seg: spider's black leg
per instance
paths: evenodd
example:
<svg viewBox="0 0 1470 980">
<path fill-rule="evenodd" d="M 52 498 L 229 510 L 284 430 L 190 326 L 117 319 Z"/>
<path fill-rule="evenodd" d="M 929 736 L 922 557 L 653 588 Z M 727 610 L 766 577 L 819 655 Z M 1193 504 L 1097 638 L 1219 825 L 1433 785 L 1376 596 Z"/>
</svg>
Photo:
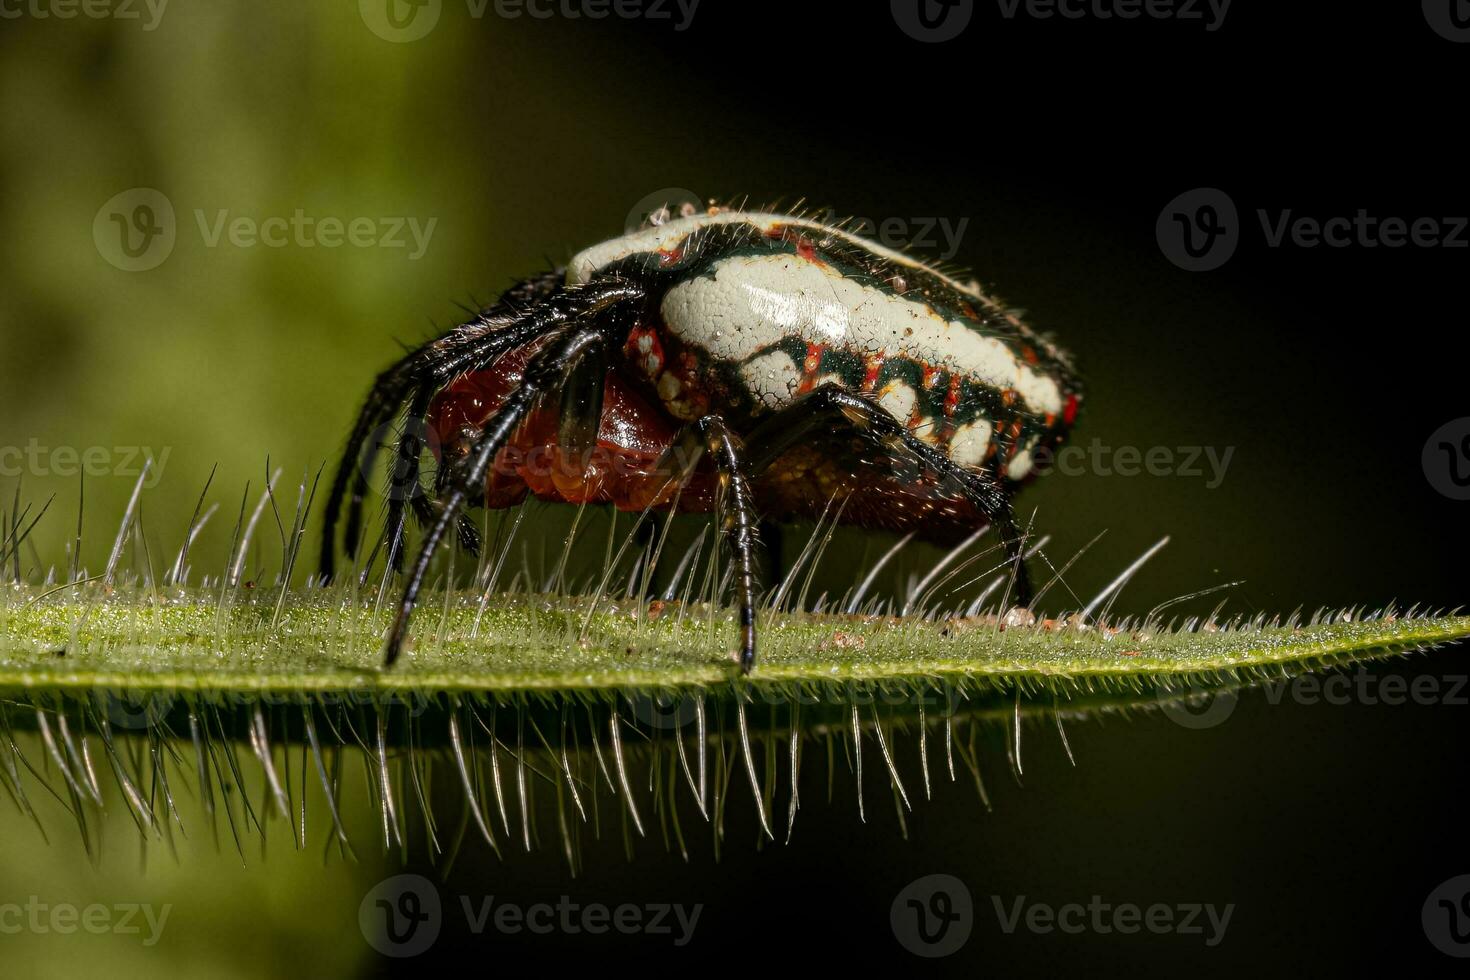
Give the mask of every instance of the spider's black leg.
<svg viewBox="0 0 1470 980">
<path fill-rule="evenodd" d="M 333 577 L 335 569 L 335 533 L 342 506 L 350 484 L 353 495 L 344 537 L 348 555 L 356 552 L 363 500 L 368 491 L 367 476 L 379 448 L 375 444 L 363 450 L 375 430 L 390 422 L 414 387 L 444 376 L 434 368 L 454 364 L 467 354 L 482 361 L 527 340 L 514 326 L 525 318 L 525 307 L 553 293 L 564 282 L 563 270 L 554 270 L 516 284 L 478 318 L 413 351 L 377 377 L 357 417 L 334 476 L 325 510 L 320 571 L 327 581 Z"/>
<path fill-rule="evenodd" d="M 424 345 L 378 376 L 360 412 L 340 460 L 327 502 L 323 530 L 321 568 L 324 578 L 331 579 L 335 570 L 335 528 L 350 485 L 352 490 L 343 542 L 348 555 L 356 554 L 364 499 L 368 492 L 368 476 L 380 447 L 370 439 L 377 430 L 390 422 L 416 387 L 427 393 L 422 397 L 425 408 L 439 378 L 448 370 L 455 370 L 466 364 L 482 363 L 534 336 L 532 332 L 504 322 L 490 320 L 463 325 L 446 336 Z"/>
<path fill-rule="evenodd" d="M 740 664 L 742 672 L 748 674 L 753 666 L 755 654 L 755 555 L 758 546 L 754 503 L 749 478 L 744 470 L 743 443 L 717 418 L 707 419 L 706 437 L 720 475 L 721 490 L 725 498 L 724 531 L 732 546 L 737 572 L 735 586 L 739 598 L 740 636 Z"/>
<path fill-rule="evenodd" d="M 365 443 L 373 431 L 396 413 L 410 385 L 405 379 L 424 356 L 428 348 L 421 348 L 378 376 L 358 414 L 335 473 L 325 508 L 320 564 L 321 576 L 330 581 L 335 575 L 335 532 L 342 505 Z M 355 552 L 357 529 L 355 520 L 347 535 L 346 546 L 350 554 Z M 354 493 L 358 507 L 366 489 L 366 478 L 358 472 L 360 487 Z"/>
<path fill-rule="evenodd" d="M 421 385 L 414 394 L 408 410 L 406 423 L 400 438 L 389 484 L 386 529 L 388 536 L 388 563 L 390 568 L 401 571 L 405 515 L 405 506 L 411 502 L 417 511 L 426 501 L 419 481 L 420 459 L 423 449 L 423 431 L 429 406 L 434 392 L 429 385 Z"/>
<path fill-rule="evenodd" d="M 411 614 L 437 548 L 473 492 L 482 492 L 487 472 L 497 454 L 542 393 L 560 387 L 566 376 L 586 354 L 604 344 L 610 325 L 597 319 L 616 304 L 642 299 L 641 290 L 617 281 L 570 289 L 553 297 L 532 313 L 534 319 L 564 325 L 563 330 L 529 360 L 521 382 L 486 424 L 470 452 L 457 466 L 433 524 L 427 531 L 409 573 L 397 616 L 387 641 L 385 660 L 390 667 L 401 652 Z"/>
<path fill-rule="evenodd" d="M 568 459 L 584 465 L 589 462 L 588 455 L 596 448 L 600 425 L 608 362 L 606 348 L 602 347 L 588 352 L 570 372 L 561 394 L 558 415 L 558 448 Z"/>
<path fill-rule="evenodd" d="M 996 527 L 1014 570 L 1016 601 L 1023 606 L 1029 605 L 1032 593 L 1024 559 L 1024 541 L 1014 519 L 1010 496 L 1000 480 L 959 466 L 942 452 L 919 439 L 881 407 L 863 397 L 833 385 L 824 385 L 762 421 L 747 437 L 750 453 L 751 473 L 760 474 L 786 452 L 809 438 L 818 430 L 850 429 L 887 451 L 901 446 L 946 482 L 954 486 Z"/>
<path fill-rule="evenodd" d="M 670 463 L 677 462 L 676 483 L 686 481 L 704 453 L 711 454 L 718 476 L 724 514 L 722 530 L 732 549 L 736 571 L 734 586 L 737 595 L 740 630 L 739 664 L 743 673 L 749 674 L 755 658 L 756 556 L 759 547 L 756 512 L 744 444 L 719 416 L 710 415 L 684 426 L 657 469 L 659 473 L 668 472 Z"/>
</svg>

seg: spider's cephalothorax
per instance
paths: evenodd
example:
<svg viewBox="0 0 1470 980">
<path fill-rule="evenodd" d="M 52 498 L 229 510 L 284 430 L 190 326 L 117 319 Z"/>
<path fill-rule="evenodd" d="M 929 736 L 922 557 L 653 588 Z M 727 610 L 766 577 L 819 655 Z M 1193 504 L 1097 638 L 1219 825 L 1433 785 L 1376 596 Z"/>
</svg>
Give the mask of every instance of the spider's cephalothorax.
<svg viewBox="0 0 1470 980">
<path fill-rule="evenodd" d="M 627 510 L 707 510 L 719 504 L 734 559 L 741 628 L 740 663 L 747 672 L 754 660 L 756 513 L 775 519 L 818 516 L 836 501 L 842 523 L 917 533 L 932 541 L 951 542 L 987 523 L 995 525 L 1014 567 L 1018 600 L 1030 598 L 1011 498 L 1042 452 L 1056 447 L 1075 419 L 1081 392 L 1065 355 L 982 292 L 902 254 L 801 216 L 713 208 L 646 227 L 580 252 L 567 267 L 520 283 L 477 318 L 416 350 L 378 377 L 353 431 L 328 502 L 322 572 L 332 576 L 336 517 L 351 486 L 345 541 L 350 552 L 356 548 L 374 443 L 369 436 L 407 407 L 410 422 L 398 446 L 395 493 L 388 503 L 387 543 L 391 562 L 399 562 L 406 505 L 429 527 L 412 564 L 386 657 L 395 660 L 431 559 L 452 524 L 473 545 L 473 525 L 461 516 L 468 503 L 504 508 L 530 493 L 550 500 L 608 502 Z M 442 458 L 435 500 L 419 489 L 419 459 L 426 434 Z"/>
</svg>

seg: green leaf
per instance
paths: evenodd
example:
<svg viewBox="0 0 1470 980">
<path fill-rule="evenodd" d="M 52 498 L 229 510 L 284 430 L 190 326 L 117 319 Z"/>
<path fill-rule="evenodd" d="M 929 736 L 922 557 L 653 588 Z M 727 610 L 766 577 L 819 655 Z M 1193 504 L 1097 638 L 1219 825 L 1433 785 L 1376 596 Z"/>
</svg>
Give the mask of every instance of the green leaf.
<svg viewBox="0 0 1470 980">
<path fill-rule="evenodd" d="M 339 590 L 241 592 L 239 598 L 198 590 L 68 588 L 49 594 L 16 585 L 0 605 L 0 686 L 8 688 L 299 692 L 362 690 L 423 693 L 464 692 L 613 694 L 632 688 L 809 688 L 813 686 L 959 684 L 969 689 L 1142 697 L 1183 686 L 1232 684 L 1425 649 L 1470 635 L 1470 617 L 1337 614 L 1306 623 L 1250 621 L 1177 628 L 1156 624 L 1080 625 L 1065 620 L 1005 626 L 990 618 L 938 619 L 781 613 L 762 616 L 759 666 L 749 678 L 741 678 L 727 652 L 735 637 L 729 610 L 702 605 L 602 603 L 589 616 L 590 600 L 555 596 L 497 596 L 484 605 L 472 594 L 453 593 L 419 609 L 413 647 L 393 670 L 380 669 L 382 643 L 392 603 L 353 597 Z"/>
</svg>

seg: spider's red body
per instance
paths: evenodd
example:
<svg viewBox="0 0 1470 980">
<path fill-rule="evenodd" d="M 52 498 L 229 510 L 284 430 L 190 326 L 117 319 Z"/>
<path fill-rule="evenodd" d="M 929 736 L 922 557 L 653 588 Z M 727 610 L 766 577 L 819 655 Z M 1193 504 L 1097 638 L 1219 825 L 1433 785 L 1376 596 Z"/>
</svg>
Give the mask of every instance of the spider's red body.
<svg viewBox="0 0 1470 980">
<path fill-rule="evenodd" d="M 665 509 L 673 504 L 673 492 L 656 472 L 658 462 L 674 440 L 678 428 L 643 393 L 616 370 L 607 371 L 596 446 L 577 453 L 564 453 L 558 444 L 558 419 L 555 405 L 544 405 L 532 411 L 491 467 L 486 483 L 485 506 L 495 509 L 516 505 L 529 493 L 546 501 L 569 503 L 609 503 L 622 510 Z M 469 442 L 519 384 L 530 349 L 508 352 L 489 370 L 467 373 L 435 397 L 428 420 L 443 455 L 453 460 L 468 450 Z M 678 510 L 706 512 L 714 505 L 710 474 L 701 467 L 679 495 Z"/>
</svg>

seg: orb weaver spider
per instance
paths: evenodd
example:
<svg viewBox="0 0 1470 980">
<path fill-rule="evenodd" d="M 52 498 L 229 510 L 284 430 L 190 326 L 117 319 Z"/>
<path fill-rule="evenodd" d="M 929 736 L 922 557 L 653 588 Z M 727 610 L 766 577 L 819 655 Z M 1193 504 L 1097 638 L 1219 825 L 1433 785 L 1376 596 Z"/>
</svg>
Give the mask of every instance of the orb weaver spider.
<svg viewBox="0 0 1470 980">
<path fill-rule="evenodd" d="M 396 661 L 433 556 L 453 525 L 471 550 L 479 538 L 463 511 L 473 502 L 507 508 L 527 496 L 572 503 L 603 502 L 631 511 L 719 511 L 733 558 L 741 670 L 749 673 L 756 656 L 757 513 L 779 520 L 817 516 L 841 496 L 840 522 L 951 543 L 988 523 L 997 529 L 1014 575 L 1014 598 L 1027 606 L 1031 594 L 1012 499 L 1042 453 L 1059 445 L 1075 421 L 1082 392 L 1067 356 L 980 290 L 906 255 L 808 217 L 710 206 L 671 217 L 664 208 L 637 230 L 578 252 L 567 266 L 521 281 L 475 318 L 414 350 L 377 378 L 353 428 L 327 500 L 321 567 L 326 580 L 335 572 L 335 531 L 346 500 L 345 548 L 355 555 L 370 467 L 379 448 L 370 435 L 405 410 L 410 421 L 397 446 L 395 485 L 409 490 L 389 495 L 386 533 L 390 566 L 401 568 L 406 510 L 411 507 L 425 526 L 386 645 L 386 665 Z M 432 500 L 419 486 L 423 442 L 432 441 L 441 464 Z"/>
</svg>

